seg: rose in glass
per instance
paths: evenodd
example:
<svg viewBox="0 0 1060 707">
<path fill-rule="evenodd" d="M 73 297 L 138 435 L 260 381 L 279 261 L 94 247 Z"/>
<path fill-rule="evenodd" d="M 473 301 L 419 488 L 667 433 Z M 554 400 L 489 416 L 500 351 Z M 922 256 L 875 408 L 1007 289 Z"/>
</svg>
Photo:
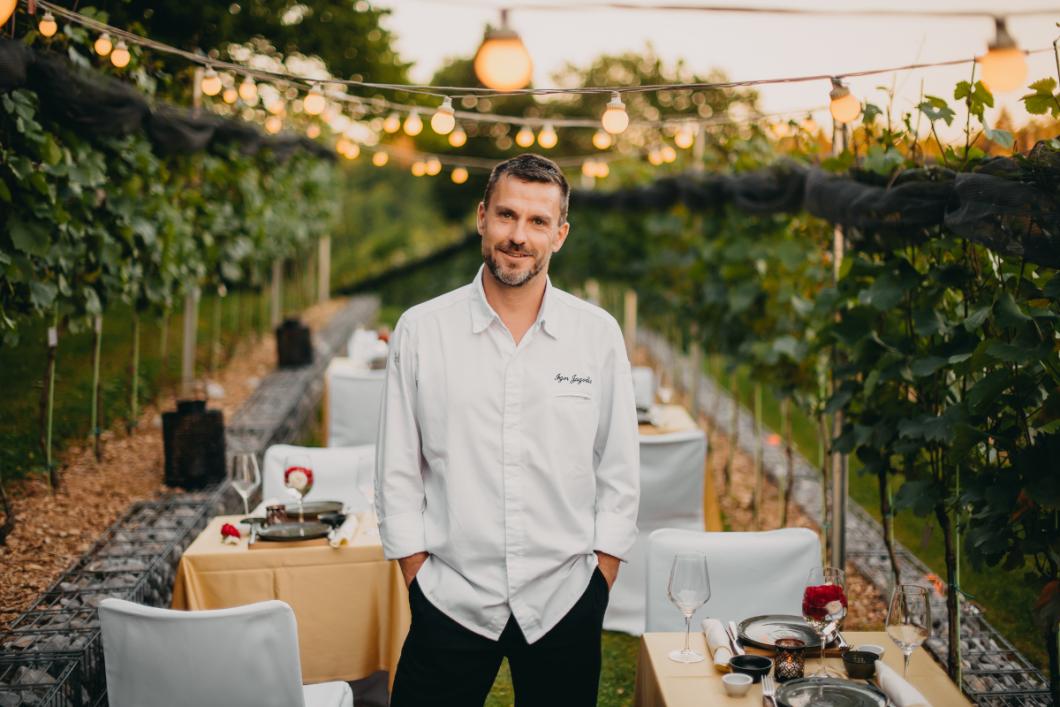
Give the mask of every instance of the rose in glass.
<svg viewBox="0 0 1060 707">
<path fill-rule="evenodd" d="M 303 496 L 307 495 L 311 489 L 313 484 L 313 475 L 311 469 L 303 466 L 291 466 L 286 469 L 284 477 L 285 485 L 296 490 Z"/>
<path fill-rule="evenodd" d="M 820 621 L 834 620 L 837 616 L 842 614 L 848 605 L 842 586 L 833 584 L 822 585 L 807 587 L 804 593 L 802 611 L 804 617 Z"/>
</svg>

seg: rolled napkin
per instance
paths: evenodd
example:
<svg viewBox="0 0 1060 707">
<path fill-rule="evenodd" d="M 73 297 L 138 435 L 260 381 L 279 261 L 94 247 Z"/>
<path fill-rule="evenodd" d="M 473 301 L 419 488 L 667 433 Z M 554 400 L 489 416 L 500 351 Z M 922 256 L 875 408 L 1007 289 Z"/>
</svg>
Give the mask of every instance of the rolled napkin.
<svg viewBox="0 0 1060 707">
<path fill-rule="evenodd" d="M 896 671 L 887 665 L 881 659 L 876 661 L 879 687 L 897 707 L 932 707 L 930 702 L 914 687 Z"/>
<path fill-rule="evenodd" d="M 328 540 L 331 547 L 337 548 L 350 543 L 355 535 L 359 524 L 358 518 L 354 515 L 350 514 L 339 528 L 329 534 Z"/>
<path fill-rule="evenodd" d="M 715 668 L 725 673 L 730 670 L 729 663 L 732 653 L 727 633 L 724 626 L 720 620 L 711 618 L 702 620 L 702 629 L 708 648 L 711 652 Z"/>
</svg>

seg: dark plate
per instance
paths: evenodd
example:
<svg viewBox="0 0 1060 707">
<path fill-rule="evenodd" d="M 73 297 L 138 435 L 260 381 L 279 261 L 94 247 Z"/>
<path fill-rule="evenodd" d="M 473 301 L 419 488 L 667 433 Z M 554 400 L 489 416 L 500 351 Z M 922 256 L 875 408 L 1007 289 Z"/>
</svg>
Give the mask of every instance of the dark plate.
<svg viewBox="0 0 1060 707">
<path fill-rule="evenodd" d="M 775 641 L 780 638 L 796 638 L 803 641 L 807 649 L 812 648 L 820 648 L 820 639 L 816 633 L 801 616 L 791 615 L 762 615 L 748 618 L 740 622 L 737 629 L 739 639 L 747 645 L 770 650 L 775 650 Z"/>
<path fill-rule="evenodd" d="M 304 519 L 317 519 L 319 515 L 327 513 L 340 513 L 343 509 L 343 503 L 336 501 L 308 501 L 303 503 Z M 285 510 L 289 520 L 296 521 L 298 518 L 298 503 L 286 503 Z"/>
<path fill-rule="evenodd" d="M 833 707 L 886 707 L 887 701 L 882 692 L 866 683 L 849 681 L 836 678 L 804 678 L 791 681 L 778 686 L 775 695 L 776 702 L 781 707 L 807 707 L 811 705 L 827 704 Z"/>
<path fill-rule="evenodd" d="M 287 542 L 315 539 L 327 537 L 330 529 L 328 525 L 315 521 L 308 521 L 302 524 L 295 522 L 283 523 L 265 527 L 258 532 L 258 539 L 264 541 Z"/>
</svg>

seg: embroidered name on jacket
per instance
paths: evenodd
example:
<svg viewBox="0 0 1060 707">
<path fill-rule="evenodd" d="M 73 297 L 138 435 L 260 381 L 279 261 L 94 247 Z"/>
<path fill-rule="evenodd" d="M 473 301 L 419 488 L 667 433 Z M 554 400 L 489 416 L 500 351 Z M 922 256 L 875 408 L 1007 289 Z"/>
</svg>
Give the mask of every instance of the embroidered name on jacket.
<svg viewBox="0 0 1060 707">
<path fill-rule="evenodd" d="M 554 379 L 557 383 L 573 385 L 592 384 L 592 378 L 588 376 L 580 376 L 577 374 L 565 375 L 561 373 L 557 373 Z"/>
</svg>

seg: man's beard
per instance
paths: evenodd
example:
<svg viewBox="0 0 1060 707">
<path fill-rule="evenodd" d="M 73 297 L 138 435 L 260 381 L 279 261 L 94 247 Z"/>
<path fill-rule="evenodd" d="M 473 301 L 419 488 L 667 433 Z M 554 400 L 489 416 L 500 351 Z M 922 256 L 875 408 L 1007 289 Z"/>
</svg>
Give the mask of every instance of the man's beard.
<svg viewBox="0 0 1060 707">
<path fill-rule="evenodd" d="M 492 275 L 499 283 L 511 287 L 521 287 L 539 274 L 547 263 L 547 257 L 539 255 L 509 241 L 496 249 L 507 253 L 528 256 L 533 260 L 532 267 L 527 270 L 518 270 L 504 271 L 493 256 L 493 250 L 483 245 L 482 252 L 484 263 Z"/>
</svg>

